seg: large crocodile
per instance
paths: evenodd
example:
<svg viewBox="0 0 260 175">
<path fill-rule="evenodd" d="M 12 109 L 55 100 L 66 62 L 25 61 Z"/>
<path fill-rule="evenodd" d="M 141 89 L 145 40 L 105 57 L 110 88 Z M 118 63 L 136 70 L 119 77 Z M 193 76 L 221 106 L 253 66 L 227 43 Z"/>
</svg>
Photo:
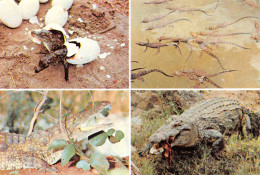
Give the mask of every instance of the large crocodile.
<svg viewBox="0 0 260 175">
<path fill-rule="evenodd" d="M 187 110 L 179 116 L 174 115 L 167 120 L 165 124 L 160 127 L 149 139 L 150 143 L 148 145 L 140 154 L 142 155 L 146 152 L 150 150 L 151 153 L 162 153 L 165 158 L 169 160 L 171 155 L 172 147 L 176 146 L 183 147 L 193 147 L 201 143 L 212 143 L 212 153 L 217 155 L 224 146 L 224 135 L 230 135 L 236 132 L 240 131 L 244 135 L 251 133 L 254 136 L 259 136 L 260 132 L 260 113 L 255 113 L 243 107 L 236 101 L 231 99 L 225 98 L 213 98 L 200 102 L 196 104 L 192 107 Z"/>
<path fill-rule="evenodd" d="M 63 149 L 55 149 L 47 150 L 50 144 L 56 139 L 64 139 L 68 141 L 70 137 L 70 139 L 74 139 L 74 141 L 80 141 L 97 132 L 109 128 L 114 124 L 108 122 L 105 117 L 101 116 L 105 111 L 110 109 L 110 102 L 102 102 L 94 108 L 88 111 L 83 112 L 78 114 L 72 114 L 62 119 L 62 123 L 61 127 L 58 122 L 55 126 L 51 127 L 44 131 L 34 132 L 31 135 L 27 136 L 19 134 L 0 132 L 0 170 L 7 170 L 33 168 L 55 171 L 55 169 L 49 166 L 57 162 L 61 158 Z"/>
</svg>

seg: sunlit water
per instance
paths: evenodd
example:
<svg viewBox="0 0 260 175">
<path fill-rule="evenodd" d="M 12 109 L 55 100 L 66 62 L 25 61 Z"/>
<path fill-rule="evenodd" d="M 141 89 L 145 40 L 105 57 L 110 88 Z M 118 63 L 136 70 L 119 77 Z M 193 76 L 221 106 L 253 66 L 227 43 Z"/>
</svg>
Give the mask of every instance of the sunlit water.
<svg viewBox="0 0 260 175">
<path fill-rule="evenodd" d="M 160 69 L 166 73 L 170 74 L 183 69 L 198 69 L 209 73 L 214 73 L 222 71 L 217 61 L 204 53 L 201 57 L 198 46 L 193 43 L 194 51 L 188 62 L 185 61 L 189 54 L 189 50 L 187 44 L 180 44 L 182 56 L 175 47 L 170 46 L 161 48 L 159 54 L 157 54 L 157 49 L 150 48 L 144 53 L 145 48 L 135 44 L 141 41 L 146 42 L 148 38 L 150 42 L 158 42 L 157 38 L 161 36 L 178 37 L 191 37 L 190 32 L 198 32 L 202 31 L 207 32 L 205 28 L 219 23 L 232 21 L 245 16 L 255 16 L 259 19 L 245 19 L 227 27 L 216 30 L 220 33 L 247 32 L 254 34 L 256 30 L 254 26 L 255 21 L 260 22 L 260 9 L 254 8 L 247 5 L 242 5 L 242 1 L 238 0 L 220 0 L 220 3 L 214 12 L 217 0 L 174 0 L 168 4 L 154 5 L 149 5 L 143 4 L 144 0 L 132 0 L 132 60 L 140 62 L 138 63 L 132 63 L 132 69 L 146 66 L 146 70 L 153 69 Z M 258 88 L 260 85 L 260 44 L 251 39 L 251 35 L 237 35 L 233 36 L 213 38 L 221 40 L 233 42 L 242 46 L 251 48 L 249 49 L 243 49 L 231 45 L 223 44 L 218 47 L 214 47 L 212 52 L 219 57 L 222 64 L 226 69 L 234 69 L 239 71 L 224 74 L 210 78 L 219 85 L 225 88 Z M 183 77 L 176 77 L 172 78 L 166 77 L 159 73 L 151 73 L 143 77 L 144 81 L 136 80 L 132 83 L 132 88 L 189 88 L 195 85 L 195 81 L 188 81 Z M 140 23 L 145 18 L 164 14 L 169 11 L 165 8 L 169 6 L 176 6 L 180 7 L 184 6 L 192 8 L 200 8 L 213 16 L 208 16 L 199 12 L 175 12 L 165 18 L 168 20 L 172 19 L 187 18 L 193 22 L 182 21 L 160 29 L 155 29 L 151 31 L 146 31 L 147 28 L 153 24 L 159 23 L 160 21 L 148 23 Z M 215 87 L 207 83 L 207 88 L 213 88 Z"/>
</svg>

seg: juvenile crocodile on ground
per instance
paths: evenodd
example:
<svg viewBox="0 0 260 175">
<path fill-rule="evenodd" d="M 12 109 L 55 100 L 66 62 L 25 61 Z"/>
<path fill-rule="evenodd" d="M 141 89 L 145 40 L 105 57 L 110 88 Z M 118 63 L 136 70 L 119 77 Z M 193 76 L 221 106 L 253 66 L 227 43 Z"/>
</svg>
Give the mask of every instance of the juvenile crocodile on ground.
<svg viewBox="0 0 260 175">
<path fill-rule="evenodd" d="M 72 114 L 62 119 L 62 123 L 61 127 L 58 122 L 55 126 L 51 127 L 44 131 L 34 132 L 31 135 L 27 136 L 20 134 L 8 133 L 4 132 L 0 132 L 0 170 L 8 170 L 34 168 L 46 170 L 51 171 L 58 171 L 53 167 L 48 166 L 55 163 L 61 159 L 63 149 L 54 149 L 48 150 L 49 145 L 56 139 L 64 139 L 68 141 L 68 137 L 76 141 L 80 141 L 87 138 L 91 135 L 98 132 L 108 128 L 112 127 L 113 123 L 106 121 L 102 115 L 106 111 L 110 109 L 110 102 L 102 102 L 94 108 L 84 112 L 77 114 Z M 66 132 L 68 135 L 67 137 Z"/>
<path fill-rule="evenodd" d="M 213 98 L 197 103 L 179 116 L 174 115 L 167 120 L 165 124 L 160 127 L 149 139 L 150 143 L 148 145 L 140 154 L 141 155 L 150 150 L 151 153 L 162 153 L 163 156 L 170 161 L 172 151 L 173 151 L 175 146 L 187 148 L 189 147 L 193 147 L 201 143 L 205 143 L 212 144 L 212 153 L 217 156 L 224 147 L 224 135 L 230 135 L 238 132 L 244 135 L 251 134 L 257 138 L 260 134 L 260 113 L 255 113 L 241 106 L 237 101 L 226 98 Z"/>
</svg>

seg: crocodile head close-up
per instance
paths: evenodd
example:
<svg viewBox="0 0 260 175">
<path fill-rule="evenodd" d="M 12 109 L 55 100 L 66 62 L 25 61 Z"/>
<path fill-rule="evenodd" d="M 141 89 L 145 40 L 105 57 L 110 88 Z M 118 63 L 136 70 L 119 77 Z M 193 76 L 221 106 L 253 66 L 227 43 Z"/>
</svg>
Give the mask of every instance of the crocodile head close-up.
<svg viewBox="0 0 260 175">
<path fill-rule="evenodd" d="M 153 145 L 150 149 L 150 153 L 153 154 L 158 154 L 162 153 L 162 155 L 166 158 L 170 158 L 171 150 L 171 148 L 175 146 L 186 147 L 190 147 L 195 146 L 197 138 L 196 129 L 196 128 L 192 122 L 187 121 L 179 119 L 177 120 L 171 121 L 171 123 L 167 125 L 163 125 L 158 131 L 149 138 L 151 144 L 152 143 L 154 144 Z"/>
<path fill-rule="evenodd" d="M 111 128 L 114 125 L 110 121 L 106 116 L 108 115 L 108 110 L 110 110 L 111 106 L 109 102 L 103 101 L 96 105 L 95 107 L 83 112 L 77 114 L 69 115 L 68 117 L 64 118 L 62 122 L 64 127 L 66 128 L 70 137 L 77 141 L 80 141 L 84 139 L 93 134 L 103 130 Z"/>
<path fill-rule="evenodd" d="M 48 51 L 51 52 L 57 50 L 58 50 L 62 47 L 65 42 L 64 34 L 61 31 L 52 29 L 53 30 L 41 29 L 37 29 L 39 30 L 35 30 L 31 31 L 31 36 L 32 36 L 34 41 L 38 43 L 40 43 L 42 42 Z"/>
</svg>

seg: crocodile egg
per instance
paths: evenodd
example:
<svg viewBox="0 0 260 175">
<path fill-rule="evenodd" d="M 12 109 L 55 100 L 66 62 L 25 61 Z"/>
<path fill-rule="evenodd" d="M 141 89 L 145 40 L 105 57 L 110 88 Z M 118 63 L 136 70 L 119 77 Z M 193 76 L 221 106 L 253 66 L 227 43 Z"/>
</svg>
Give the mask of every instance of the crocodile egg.
<svg viewBox="0 0 260 175">
<path fill-rule="evenodd" d="M 27 20 L 36 15 L 38 11 L 40 6 L 39 1 L 40 0 L 21 0 L 19 4 L 19 7 L 21 11 L 23 18 L 23 19 Z"/>
<path fill-rule="evenodd" d="M 4 1 L 0 1 L 0 21 L 6 25 L 7 26 L 11 28 L 16 28 L 20 26 L 22 22 L 22 14 L 18 6 L 14 1 L 15 0 L 2 0 Z"/>
<path fill-rule="evenodd" d="M 48 11 L 45 17 L 45 25 L 47 25 L 53 23 L 59 24 L 60 26 L 64 26 L 66 23 L 68 19 L 68 12 L 61 6 L 55 6 L 48 10 Z"/>
<path fill-rule="evenodd" d="M 71 8 L 72 5 L 74 0 L 53 0 L 52 3 L 52 7 L 57 6 L 55 5 L 60 5 L 65 9 L 67 10 Z"/>
<path fill-rule="evenodd" d="M 40 3 L 45 3 L 49 1 L 50 0 L 39 0 Z"/>
<path fill-rule="evenodd" d="M 68 51 L 67 56 L 67 62 L 71 64 L 81 65 L 82 64 L 88 63 L 96 59 L 97 59 L 98 56 L 100 52 L 100 47 L 97 41 L 91 39 L 85 38 L 78 38 L 70 40 L 64 44 L 67 48 Z"/>
</svg>

